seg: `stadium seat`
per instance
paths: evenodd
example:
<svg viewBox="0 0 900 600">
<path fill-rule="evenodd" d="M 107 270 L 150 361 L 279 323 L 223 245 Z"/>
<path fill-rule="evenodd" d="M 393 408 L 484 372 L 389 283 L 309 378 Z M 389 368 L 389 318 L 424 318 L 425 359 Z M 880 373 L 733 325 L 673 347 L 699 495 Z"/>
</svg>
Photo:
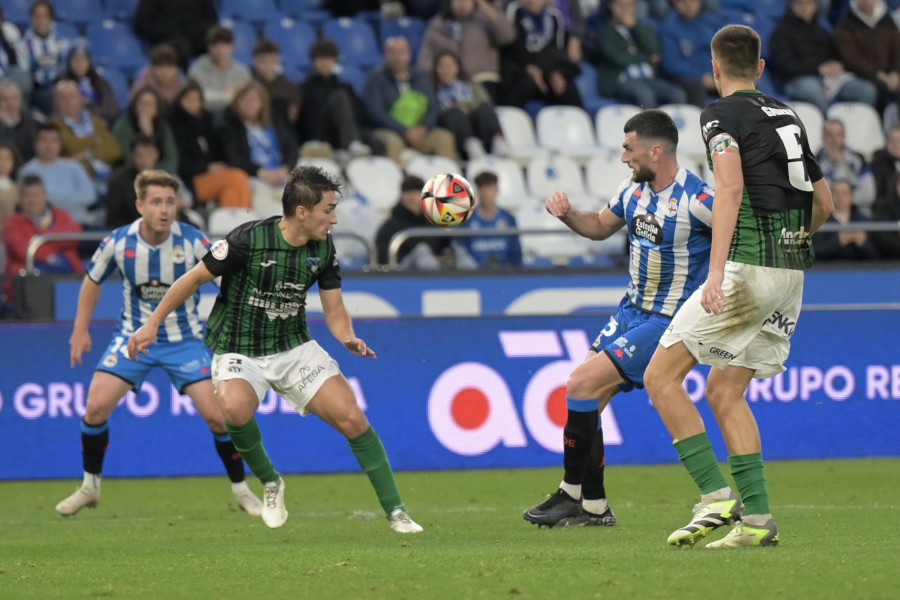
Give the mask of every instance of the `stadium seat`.
<svg viewBox="0 0 900 600">
<path fill-rule="evenodd" d="M 530 116 L 521 108 L 506 106 L 498 106 L 495 110 L 500 123 L 503 134 L 509 148 L 511 158 L 523 165 L 527 165 L 532 157 L 546 154 L 546 150 L 539 148 L 537 141 L 533 123 Z"/>
<path fill-rule="evenodd" d="M 549 106 L 540 110 L 537 116 L 536 123 L 537 138 L 541 146 L 545 149 L 571 157 L 577 162 L 584 163 L 599 150 L 594 137 L 592 122 L 588 114 L 581 107 L 567 106 Z"/>
<path fill-rule="evenodd" d="M 96 71 L 110 84 L 115 98 L 121 108 L 124 109 L 129 104 L 130 88 L 127 79 L 119 69 L 112 67 L 98 67 Z"/>
<path fill-rule="evenodd" d="M 130 24 L 110 19 L 88 24 L 86 36 L 91 46 L 92 55 L 98 66 L 107 66 L 119 68 L 127 73 L 131 73 L 147 64 L 148 60 L 137 37 L 132 30 Z"/>
<path fill-rule="evenodd" d="M 90 22 L 102 20 L 105 16 L 105 12 L 99 0 L 54 0 L 54 6 L 57 17 L 60 20 L 82 26 Z"/>
<path fill-rule="evenodd" d="M 124 21 L 131 22 L 136 14 L 138 4 L 139 0 L 106 0 L 105 5 L 105 14 L 107 18 Z"/>
<path fill-rule="evenodd" d="M 846 137 L 846 146 L 864 155 L 870 161 L 875 151 L 885 147 L 885 139 L 880 117 L 873 107 L 865 103 L 853 102 L 838 102 L 829 107 L 827 114 L 828 119 L 836 119 L 842 121 L 845 127 Z"/>
<path fill-rule="evenodd" d="M 621 152 L 624 135 L 623 128 L 628 119 L 642 111 L 639 107 L 626 104 L 615 104 L 602 107 L 595 117 L 598 143 L 600 147 Z"/>
<path fill-rule="evenodd" d="M 403 174 L 399 166 L 389 158 L 378 156 L 372 156 L 352 159 L 346 166 L 346 172 L 348 180 L 360 201 L 385 214 L 389 212 L 399 198 Z"/>
<path fill-rule="evenodd" d="M 62 21 L 57 21 L 55 25 L 57 34 L 61 37 L 71 39 L 76 39 L 82 37 L 82 33 L 76 24 Z"/>
<path fill-rule="evenodd" d="M 232 31 L 234 38 L 234 58 L 248 66 L 252 61 L 252 54 L 253 48 L 256 43 L 258 36 L 256 28 L 248 22 L 227 18 L 221 20 L 219 24 L 227 28 Z"/>
<path fill-rule="evenodd" d="M 309 157 L 299 159 L 296 166 L 306 166 L 319 167 L 324 171 L 335 177 L 339 180 L 343 180 L 343 174 L 340 166 L 333 160 L 329 158 Z"/>
<path fill-rule="evenodd" d="M 616 103 L 614 101 L 600 95 L 595 67 L 589 63 L 584 61 L 580 64 L 581 72 L 575 80 L 575 83 L 581 96 L 583 106 L 593 120 L 598 110 L 605 106 Z"/>
<path fill-rule="evenodd" d="M 452 159 L 446 157 L 435 155 L 418 155 L 409 160 L 405 166 L 405 172 L 409 175 L 413 175 L 421 178 L 426 182 L 439 173 L 451 173 L 462 174 L 463 172 L 459 164 Z"/>
<path fill-rule="evenodd" d="M 581 171 L 577 164 L 569 157 L 558 155 L 534 157 L 529 163 L 526 169 L 526 178 L 530 194 L 539 200 L 538 206 L 543 206 L 543 202 L 553 193 L 557 191 L 563 191 L 567 193 L 573 206 L 580 209 L 596 208 L 593 201 L 589 198 L 585 188 Z"/>
<path fill-rule="evenodd" d="M 530 198 L 525 182 L 522 169 L 517 163 L 509 159 L 488 155 L 469 160 L 466 169 L 466 177 L 474 187 L 476 177 L 483 172 L 493 172 L 498 178 L 498 190 L 497 205 L 514 213 L 523 205 L 533 205 L 537 203 L 536 199 Z"/>
<path fill-rule="evenodd" d="M 286 16 L 277 20 L 266 23 L 263 30 L 263 35 L 277 43 L 280 47 L 283 64 L 287 67 L 297 67 L 307 69 L 311 68 L 311 61 L 309 53 L 310 48 L 316 40 L 317 35 L 314 28 L 309 23 L 296 21 Z"/>
<path fill-rule="evenodd" d="M 585 168 L 587 184 L 587 190 L 590 195 L 598 200 L 600 206 L 605 205 L 616 193 L 623 180 L 632 176 L 632 169 L 622 162 L 620 153 L 611 150 L 599 153 L 590 160 Z"/>
<path fill-rule="evenodd" d="M 818 107 L 813 104 L 799 101 L 792 101 L 788 104 L 793 109 L 804 126 L 807 136 L 811 151 L 816 155 L 822 147 L 823 143 L 824 118 Z"/>
<path fill-rule="evenodd" d="M 262 218 L 251 209 L 237 208 L 223 208 L 219 207 L 212 210 L 209 214 L 207 222 L 208 233 L 210 237 L 222 237 L 236 227 L 246 222 Z"/>
<path fill-rule="evenodd" d="M 369 253 L 375 254 L 374 242 L 377 231 L 386 218 L 384 213 L 353 197 L 340 201 L 337 209 L 338 223 L 334 230 L 334 241 L 342 267 L 348 266 L 355 267 L 362 267 L 375 257 Z M 361 237 L 365 240 L 366 244 L 348 235 L 340 235 L 346 233 L 351 233 Z"/>
<path fill-rule="evenodd" d="M 279 5 L 282 14 L 312 24 L 320 24 L 332 17 L 330 12 L 324 8 L 325 0 L 279 0 Z"/>
<path fill-rule="evenodd" d="M 3 0 L 2 5 L 5 20 L 13 23 L 17 25 L 23 34 L 31 22 L 29 12 L 34 0 Z"/>
<path fill-rule="evenodd" d="M 658 108 L 667 113 L 674 121 L 679 133 L 678 154 L 693 157 L 693 162 L 698 162 L 706 153 L 705 144 L 702 138 L 700 121 L 701 109 L 691 104 L 666 104 Z"/>
<path fill-rule="evenodd" d="M 310 68 L 295 66 L 297 65 L 283 64 L 283 73 L 286 78 L 295 83 L 302 83 L 308 76 L 310 72 Z"/>
<path fill-rule="evenodd" d="M 386 19 L 381 22 L 380 33 L 381 31 L 380 39 L 383 47 L 384 42 L 390 37 L 401 36 L 407 38 L 412 49 L 413 57 L 417 56 L 426 27 L 426 22 L 420 18 L 414 17 L 402 17 L 395 19 Z"/>
<path fill-rule="evenodd" d="M 375 34 L 371 26 L 367 21 L 362 19 L 340 18 L 327 20 L 322 26 L 321 35 L 332 40 L 337 44 L 341 54 L 341 62 L 365 68 L 374 66 L 382 61 L 382 56 L 377 44 Z"/>
<path fill-rule="evenodd" d="M 516 215 L 517 224 L 520 229 L 528 229 L 555 232 L 543 234 L 534 233 L 519 235 L 523 253 L 523 261 L 528 264 L 541 264 L 542 259 L 556 265 L 566 265 L 572 258 L 585 255 L 587 251 L 587 240 L 572 232 L 556 218 L 549 214 L 542 205 L 529 205 L 521 208 Z"/>
<path fill-rule="evenodd" d="M 218 12 L 220 19 L 231 19 L 260 24 L 267 21 L 276 20 L 282 15 L 275 4 L 274 0 L 221 0 Z"/>
<path fill-rule="evenodd" d="M 361 95 L 364 87 L 367 74 L 364 70 L 357 66 L 345 64 L 341 65 L 337 65 L 338 69 L 336 73 L 337 77 L 342 81 L 349 83 L 357 95 Z"/>
</svg>

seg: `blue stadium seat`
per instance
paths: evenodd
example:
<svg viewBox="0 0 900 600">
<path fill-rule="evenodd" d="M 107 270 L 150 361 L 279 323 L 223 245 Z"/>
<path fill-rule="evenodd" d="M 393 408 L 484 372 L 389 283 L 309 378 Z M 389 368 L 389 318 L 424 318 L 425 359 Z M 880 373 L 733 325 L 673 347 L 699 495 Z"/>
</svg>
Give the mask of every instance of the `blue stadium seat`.
<svg viewBox="0 0 900 600">
<path fill-rule="evenodd" d="M 234 58 L 246 65 L 250 64 L 252 60 L 252 54 L 253 48 L 258 38 L 257 31 L 254 26 L 247 22 L 228 19 L 222 19 L 220 22 L 221 25 L 231 30 L 234 36 Z"/>
<path fill-rule="evenodd" d="M 279 18 L 281 14 L 275 4 L 274 0 L 222 0 L 219 9 L 219 15 L 221 19 L 233 19 L 241 21 L 256 23 L 261 23 Z"/>
<path fill-rule="evenodd" d="M 322 35 L 334 41 L 337 45 L 341 53 L 341 59 L 343 63 L 366 68 L 379 64 L 382 60 L 382 56 L 377 44 L 375 34 L 370 24 L 366 20 L 345 18 L 327 20 L 322 27 Z"/>
<path fill-rule="evenodd" d="M 301 67 L 294 65 L 283 64 L 283 73 L 286 78 L 293 82 L 298 84 L 301 83 L 306 79 L 310 72 L 310 68 Z"/>
<path fill-rule="evenodd" d="M 98 66 L 115 67 L 130 73 L 146 65 L 148 61 L 141 44 L 128 23 L 108 19 L 100 22 L 88 23 L 86 35 L 89 42 L 92 55 Z"/>
<path fill-rule="evenodd" d="M 97 71 L 110 85 L 114 95 L 119 105 L 123 110 L 127 107 L 129 100 L 130 86 L 126 77 L 119 69 L 111 67 L 98 67 Z"/>
<path fill-rule="evenodd" d="M 381 22 L 381 40 L 383 48 L 384 41 L 390 37 L 399 36 L 406 37 L 409 42 L 413 52 L 413 56 L 417 56 L 425 30 L 427 25 L 425 21 L 416 17 L 402 17 L 397 19 L 388 19 Z"/>
<path fill-rule="evenodd" d="M 336 76 L 341 80 L 350 84 L 353 88 L 357 95 L 361 95 L 365 83 L 367 72 L 361 68 L 357 66 L 347 64 L 343 64 Z"/>
<path fill-rule="evenodd" d="M 277 43 L 280 47 L 283 63 L 286 66 L 307 68 L 311 65 L 309 50 L 317 37 L 314 27 L 306 22 L 296 21 L 287 17 L 267 23 L 263 30 L 263 35 Z"/>
<path fill-rule="evenodd" d="M 104 19 L 104 10 L 99 0 L 55 0 L 54 5 L 58 20 L 60 20 L 80 25 L 84 25 L 91 22 Z"/>
<path fill-rule="evenodd" d="M 320 24 L 332 17 L 331 13 L 324 7 L 324 0 L 279 0 L 279 5 L 282 13 L 285 15 L 295 19 L 314 24 Z"/>
<path fill-rule="evenodd" d="M 105 5 L 105 10 L 106 18 L 131 22 L 136 13 L 139 0 L 106 0 Z"/>
<path fill-rule="evenodd" d="M 581 71 L 580 75 L 576 78 L 575 83 L 582 98 L 584 108 L 590 115 L 592 119 L 596 116 L 597 111 L 604 106 L 615 103 L 615 101 L 604 97 L 599 94 L 598 82 L 595 68 L 589 63 L 583 61 L 580 65 Z"/>
<path fill-rule="evenodd" d="M 75 24 L 65 22 L 57 21 L 55 25 L 57 34 L 61 37 L 69 39 L 75 39 L 83 36 Z"/>
<path fill-rule="evenodd" d="M 2 4 L 5 20 L 13 23 L 17 25 L 23 33 L 30 24 L 29 12 L 34 0 L 3 0 Z"/>
</svg>

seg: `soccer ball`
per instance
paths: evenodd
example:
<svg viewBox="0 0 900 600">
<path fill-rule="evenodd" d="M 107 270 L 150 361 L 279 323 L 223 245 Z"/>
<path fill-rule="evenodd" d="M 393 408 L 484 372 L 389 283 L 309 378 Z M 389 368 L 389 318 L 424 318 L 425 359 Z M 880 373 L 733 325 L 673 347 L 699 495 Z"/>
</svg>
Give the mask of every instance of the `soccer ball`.
<svg viewBox="0 0 900 600">
<path fill-rule="evenodd" d="M 464 223 L 470 218 L 475 206 L 475 200 L 471 185 L 465 178 L 460 175 L 451 173 L 440 173 L 427 182 L 422 191 L 421 201 L 424 215 L 429 222 L 435 225 L 445 227 L 455 227 Z"/>
</svg>

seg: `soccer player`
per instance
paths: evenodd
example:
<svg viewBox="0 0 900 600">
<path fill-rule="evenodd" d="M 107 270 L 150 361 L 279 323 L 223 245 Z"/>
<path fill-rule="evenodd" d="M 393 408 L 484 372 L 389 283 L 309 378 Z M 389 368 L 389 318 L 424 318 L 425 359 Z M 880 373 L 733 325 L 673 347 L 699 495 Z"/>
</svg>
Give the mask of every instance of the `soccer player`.
<svg viewBox="0 0 900 600">
<path fill-rule="evenodd" d="M 271 529 L 283 526 L 288 516 L 284 500 L 285 484 L 265 450 L 254 413 L 270 387 L 291 403 L 301 415 L 315 414 L 344 435 L 371 483 L 394 531 L 412 534 L 423 530 L 406 513 L 382 442 L 357 404 L 354 392 L 335 362 L 311 337 L 305 319 L 306 292 L 317 282 L 328 329 L 354 355 L 375 358 L 375 352 L 356 336 L 342 298 L 340 269 L 330 231 L 337 222 L 336 211 L 340 183 L 319 168 L 297 167 L 291 173 L 283 195 L 283 215 L 241 225 L 215 244 L 205 258 L 171 287 L 144 326 L 137 330 L 127 344 L 131 358 L 149 350 L 165 317 L 193 295 L 202 284 L 222 275 L 221 290 L 209 318 L 206 344 L 214 350 L 213 375 L 217 396 L 224 409 L 227 427 L 235 445 L 264 486 L 263 520 Z"/>
<path fill-rule="evenodd" d="M 647 110 L 629 119 L 625 125 L 622 160 L 633 170 L 633 175 L 622 182 L 615 197 L 600 212 L 574 210 L 564 192 L 555 192 L 546 203 L 546 209 L 579 235 L 596 240 L 605 240 L 626 225 L 629 231 L 631 281 L 617 310 L 595 340 L 584 362 L 571 373 L 567 382 L 567 420 L 564 430 L 564 477 L 557 491 L 543 502 L 523 512 L 524 519 L 542 526 L 615 526 L 616 518 L 608 504 L 604 484 L 605 453 L 599 414 L 616 393 L 643 387 L 643 373 L 674 313 L 705 278 L 711 240 L 712 192 L 698 176 L 679 166 L 676 156 L 678 129 L 670 117 L 659 110 Z"/>
<path fill-rule="evenodd" d="M 678 311 L 644 374 L 648 393 L 675 442 L 677 453 L 702 493 L 691 522 L 669 535 L 669 545 L 694 544 L 715 528 L 737 522 L 728 535 L 706 547 L 777 546 L 778 531 L 770 511 L 758 426 L 743 395 L 752 378 L 766 378 L 782 372 L 801 307 L 804 270 L 812 264 L 811 237 L 833 209 L 831 194 L 810 148 L 804 126 L 790 107 L 754 89 L 763 69 L 759 35 L 749 27 L 731 24 L 718 31 L 711 44 L 713 72 L 721 98 L 705 109 L 701 117 L 702 131 L 716 182 L 716 201 L 713 213 L 713 234 L 708 278 Z M 684 377 L 698 363 L 712 365 L 705 393 L 724 437 L 729 455 L 729 463 L 740 497 L 726 483 L 699 414 L 682 385 Z"/>
<path fill-rule="evenodd" d="M 246 484 L 243 462 L 226 430 L 222 410 L 215 398 L 211 377 L 211 353 L 202 340 L 202 328 L 197 310 L 199 295 L 193 295 L 186 304 L 165 320 L 159 344 L 139 362 L 128 358 L 125 345 L 127 338 L 147 319 L 166 291 L 180 275 L 192 268 L 208 252 L 209 242 L 201 232 L 189 225 L 177 221 L 177 195 L 180 182 L 164 171 L 148 170 L 135 178 L 136 206 L 141 217 L 132 223 L 115 229 L 101 243 L 93 257 L 93 265 L 82 283 L 70 346 L 71 365 L 82 364 L 82 353 L 90 351 L 92 343 L 89 331 L 91 316 L 100 297 L 102 282 L 118 270 L 124 278 L 124 300 L 118 329 L 96 368 L 89 390 L 86 411 L 81 424 L 84 477 L 82 485 L 72 494 L 57 505 L 56 510 L 64 516 L 74 515 L 84 507 L 96 507 L 101 499 L 100 487 L 103 462 L 109 443 L 108 418 L 128 390 L 139 392 L 148 372 L 156 366 L 163 368 L 180 392 L 190 397 L 212 431 L 216 450 L 232 483 L 232 490 L 240 508 L 255 517 L 261 514 L 262 504 Z"/>
</svg>

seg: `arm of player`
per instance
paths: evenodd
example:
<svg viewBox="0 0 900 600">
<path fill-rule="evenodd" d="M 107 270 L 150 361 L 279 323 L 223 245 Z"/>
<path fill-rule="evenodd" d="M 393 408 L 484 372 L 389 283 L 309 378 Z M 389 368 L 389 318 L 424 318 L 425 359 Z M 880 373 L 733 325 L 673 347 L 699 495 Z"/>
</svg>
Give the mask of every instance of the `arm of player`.
<svg viewBox="0 0 900 600">
<path fill-rule="evenodd" d="M 76 316 L 70 341 L 70 366 L 81 365 L 83 353 L 90 352 L 92 346 L 92 342 L 89 332 L 89 325 L 94 311 L 101 295 L 101 284 L 95 282 L 85 275 L 79 293 Z"/>
<path fill-rule="evenodd" d="M 830 214 L 834 211 L 834 206 L 831 192 L 826 180 L 823 178 L 813 183 L 813 204 L 810 234 L 815 233 L 827 219 Z"/>
<path fill-rule="evenodd" d="M 599 212 L 589 211 L 580 211 L 572 207 L 565 192 L 554 192 L 545 203 L 546 210 L 552 215 L 556 217 L 574 232 L 583 237 L 594 240 L 603 240 L 608 238 L 625 224 L 625 220 L 618 217 L 607 208 L 605 208 Z"/>
<path fill-rule="evenodd" d="M 743 194 L 744 182 L 740 155 L 735 145 L 712 154 L 713 167 L 716 183 L 716 192 L 712 212 L 712 237 L 708 278 L 703 287 L 701 305 L 707 313 L 721 314 L 726 298 L 722 288 L 724 277 L 724 270 L 737 221 Z"/>
<path fill-rule="evenodd" d="M 353 330 L 351 318 L 343 301 L 341 288 L 321 290 L 319 292 L 327 325 L 333 336 L 353 353 L 359 356 L 377 358 L 375 352 L 361 339 L 357 338 Z"/>
<path fill-rule="evenodd" d="M 192 269 L 177 279 L 174 284 L 170 287 L 144 325 L 137 330 L 129 339 L 127 344 L 128 356 L 133 360 L 137 360 L 138 353 L 146 353 L 148 347 L 156 340 L 158 328 L 169 314 L 197 292 L 202 285 L 214 280 L 214 276 L 202 261 L 195 265 Z"/>
</svg>

